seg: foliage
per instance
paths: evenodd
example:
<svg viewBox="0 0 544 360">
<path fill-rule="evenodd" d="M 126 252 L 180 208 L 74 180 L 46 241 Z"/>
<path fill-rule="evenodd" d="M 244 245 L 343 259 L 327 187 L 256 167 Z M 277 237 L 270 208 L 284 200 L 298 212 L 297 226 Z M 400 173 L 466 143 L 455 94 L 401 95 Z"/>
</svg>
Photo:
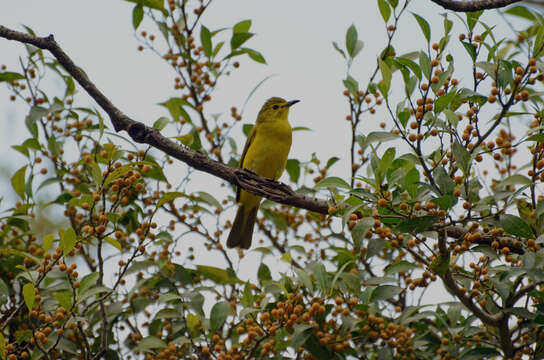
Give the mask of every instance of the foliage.
<svg viewBox="0 0 544 360">
<path fill-rule="evenodd" d="M 262 259 L 275 256 L 292 266 L 287 273 L 273 272 L 265 262 L 260 263 L 255 281 L 241 281 L 237 275 L 237 265 L 244 253 L 224 250 L 221 240 L 231 224 L 224 211 L 234 205 L 234 190 L 224 200 L 206 191 L 190 192 L 195 186 L 192 170 L 175 184 L 164 174 L 174 162 L 157 151 L 137 148 L 112 131 L 98 110 L 80 106 L 73 78 L 43 51 L 29 46 L 20 71 L 1 69 L 0 78 L 16 99 L 29 103 L 25 123 L 30 137 L 12 149 L 25 156 L 26 164 L 12 173 L 11 186 L 19 201 L 12 207 L 5 207 L 0 222 L 0 304 L 0 359 L 105 359 L 247 359 L 251 358 L 358 359 L 463 359 L 543 357 L 544 297 L 544 253 L 541 246 L 544 221 L 544 142 L 542 102 L 544 27 L 542 16 L 518 5 L 504 12 L 526 20 L 526 27 L 513 39 L 496 39 L 494 28 L 480 20 L 481 12 L 443 19 L 443 29 L 433 29 L 423 17 L 406 12 L 410 1 L 378 0 L 378 10 L 384 21 L 388 40 L 367 83 L 362 83 L 350 75 L 350 67 L 364 51 L 355 25 L 348 28 L 344 45 L 332 45 L 345 58 L 348 74 L 344 82 L 351 139 L 351 173 L 347 181 L 330 169 L 339 159 L 289 159 L 287 169 L 292 185 L 310 195 L 333 194 L 328 216 L 265 201 L 258 224 Z M 219 81 L 235 74 L 244 58 L 265 64 L 264 56 L 246 45 L 252 37 L 250 19 L 227 28 L 209 29 L 200 20 L 212 1 L 187 1 L 133 0 L 132 23 L 136 32 L 146 21 L 156 26 L 161 39 L 146 31 L 139 31 L 140 50 L 154 50 L 177 74 L 173 80 L 175 95 L 161 103 L 168 115 L 158 119 L 153 126 L 164 133 L 176 133 L 181 144 L 236 166 L 239 152 L 229 131 L 243 118 L 234 106 L 229 117 L 208 115 L 206 108 Z M 422 35 L 423 50 L 397 55 L 393 43 L 400 17 L 405 15 Z M 187 238 L 224 257 L 224 264 L 202 266 L 191 249 L 181 254 L 178 244 Z M 63 208 L 61 227 L 50 225 L 41 233 L 35 215 L 44 207 Z M 440 305 L 420 305 L 426 289 L 433 283 L 449 293 Z M 380 131 L 363 134 L 361 128 L 379 110 L 388 115 Z M 42 90 L 40 79 L 57 75 L 66 85 L 61 93 Z M 54 200 L 42 205 L 36 197 L 47 190 Z M 467 28 L 463 34 L 452 34 L 453 21 Z"/>
</svg>

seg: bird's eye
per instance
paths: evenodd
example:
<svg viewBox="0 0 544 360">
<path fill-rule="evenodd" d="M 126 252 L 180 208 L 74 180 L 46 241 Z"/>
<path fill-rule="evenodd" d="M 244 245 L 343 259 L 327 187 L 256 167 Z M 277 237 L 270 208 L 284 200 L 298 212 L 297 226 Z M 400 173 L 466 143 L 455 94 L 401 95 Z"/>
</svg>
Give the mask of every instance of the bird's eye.
<svg viewBox="0 0 544 360">
<path fill-rule="evenodd" d="M 273 108 L 273 109 L 277 110 L 275 109 L 278 109 L 279 106 L 278 105 L 274 105 Z"/>
</svg>

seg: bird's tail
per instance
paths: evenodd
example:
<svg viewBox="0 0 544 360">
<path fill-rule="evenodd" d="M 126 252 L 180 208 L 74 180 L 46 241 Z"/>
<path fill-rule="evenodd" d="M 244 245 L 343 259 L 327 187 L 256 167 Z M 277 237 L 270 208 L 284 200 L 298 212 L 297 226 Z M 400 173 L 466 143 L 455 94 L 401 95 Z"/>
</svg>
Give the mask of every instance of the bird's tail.
<svg viewBox="0 0 544 360">
<path fill-rule="evenodd" d="M 238 208 L 234 222 L 228 237 L 227 244 L 227 248 L 239 247 L 245 249 L 250 248 L 254 226 L 256 219 L 258 210 L 258 206 L 245 208 L 247 207 L 242 204 L 240 204 Z"/>
</svg>

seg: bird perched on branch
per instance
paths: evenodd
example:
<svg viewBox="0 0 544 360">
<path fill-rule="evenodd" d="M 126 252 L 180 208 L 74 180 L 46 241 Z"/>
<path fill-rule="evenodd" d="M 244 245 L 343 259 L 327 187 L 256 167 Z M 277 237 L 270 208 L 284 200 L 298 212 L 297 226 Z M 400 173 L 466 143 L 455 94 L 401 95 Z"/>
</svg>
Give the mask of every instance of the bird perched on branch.
<svg viewBox="0 0 544 360">
<path fill-rule="evenodd" d="M 300 100 L 287 101 L 278 97 L 272 97 L 265 102 L 258 115 L 256 122 L 247 139 L 240 161 L 240 168 L 248 169 L 264 177 L 276 180 L 280 177 L 284 170 L 292 141 L 292 130 L 288 120 L 289 108 Z M 238 209 L 227 242 L 229 248 L 238 247 L 246 249 L 250 248 L 254 226 L 261 198 L 238 188 L 236 200 L 238 204 Z"/>
</svg>

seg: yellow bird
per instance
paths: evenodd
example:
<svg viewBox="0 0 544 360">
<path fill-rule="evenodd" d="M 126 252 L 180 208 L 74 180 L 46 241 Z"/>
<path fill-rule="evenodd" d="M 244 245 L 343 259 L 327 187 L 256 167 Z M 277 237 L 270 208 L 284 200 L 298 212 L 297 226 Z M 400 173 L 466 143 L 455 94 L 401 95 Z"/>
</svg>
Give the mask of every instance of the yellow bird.
<svg viewBox="0 0 544 360">
<path fill-rule="evenodd" d="M 256 122 L 246 141 L 240 162 L 240 167 L 251 170 L 264 177 L 276 180 L 280 177 L 285 168 L 288 155 L 292 141 L 292 130 L 288 120 L 289 108 L 300 100 L 287 101 L 278 97 L 269 98 L 259 112 Z M 238 188 L 236 200 L 238 204 L 238 210 L 232 228 L 228 237 L 227 244 L 228 248 L 239 247 L 247 250 L 251 246 L 252 236 L 261 197 L 249 193 Z"/>
</svg>

